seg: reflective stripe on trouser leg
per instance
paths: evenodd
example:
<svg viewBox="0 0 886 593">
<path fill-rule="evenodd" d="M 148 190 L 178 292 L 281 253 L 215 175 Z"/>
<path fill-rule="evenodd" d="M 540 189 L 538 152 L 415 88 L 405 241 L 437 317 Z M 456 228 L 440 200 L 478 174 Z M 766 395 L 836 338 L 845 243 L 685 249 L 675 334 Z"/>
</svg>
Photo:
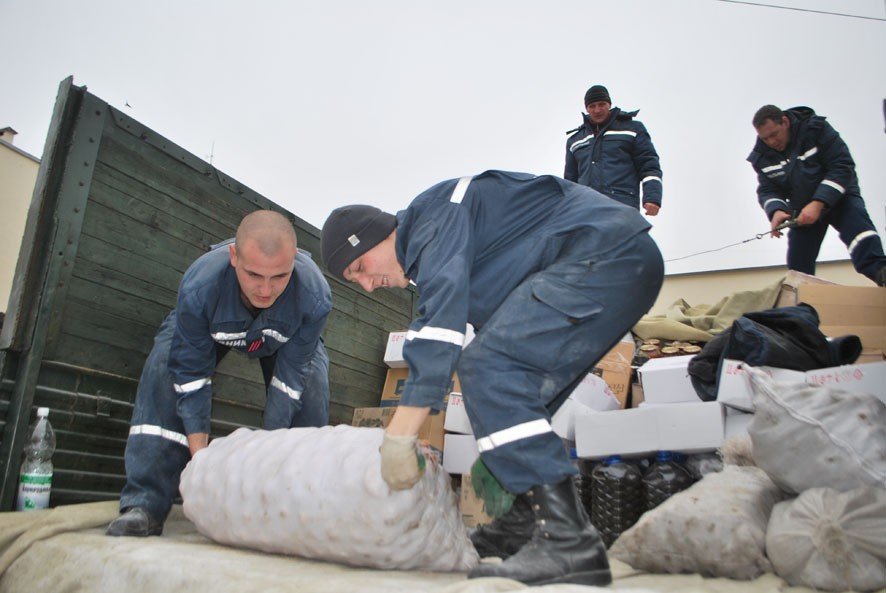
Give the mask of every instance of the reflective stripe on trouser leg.
<svg viewBox="0 0 886 593">
<path fill-rule="evenodd" d="M 857 195 L 851 194 L 843 197 L 832 211 L 827 213 L 827 219 L 834 228 L 839 232 L 841 240 L 846 245 L 854 267 L 857 271 L 875 282 L 878 271 L 886 265 L 886 260 L 881 240 L 867 212 L 862 198 Z"/>
<path fill-rule="evenodd" d="M 270 387 L 267 391 L 267 399 L 262 426 L 266 430 L 295 427 L 318 427 L 328 425 L 329 415 L 329 390 L 328 373 L 329 361 L 323 341 L 319 340 L 311 362 L 305 386 L 297 400 L 286 395 L 278 389 Z M 285 364 L 285 354 L 282 350 L 277 353 L 276 364 Z M 275 371 L 272 366 L 269 371 Z"/>
<path fill-rule="evenodd" d="M 544 270 L 530 277 L 512 292 L 463 352 L 458 367 L 466 407 L 484 462 L 509 491 L 520 494 L 534 485 L 558 483 L 576 471 L 565 452 L 561 439 L 551 431 L 540 429 L 551 420 L 546 405 L 557 397 L 561 391 L 612 347 L 654 303 L 662 282 L 663 266 L 660 253 L 648 234 L 643 233 L 599 257 L 582 254 L 580 240 L 568 254 Z"/>
<path fill-rule="evenodd" d="M 159 329 L 151 352 L 145 364 L 138 387 L 129 436 L 125 452 L 125 461 L 127 481 L 121 494 L 120 509 L 136 506 L 145 507 L 154 518 L 161 521 L 165 519 L 178 492 L 180 475 L 190 458 L 185 431 L 177 412 L 177 398 L 167 364 L 175 320 L 175 312 L 171 312 Z"/>
</svg>

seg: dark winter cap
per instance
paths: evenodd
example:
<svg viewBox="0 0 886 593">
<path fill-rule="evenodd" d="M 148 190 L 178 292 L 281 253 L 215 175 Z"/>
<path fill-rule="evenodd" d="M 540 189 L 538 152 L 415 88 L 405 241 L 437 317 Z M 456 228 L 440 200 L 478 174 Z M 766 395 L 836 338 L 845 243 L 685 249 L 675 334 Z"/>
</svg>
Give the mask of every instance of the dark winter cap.
<svg viewBox="0 0 886 593">
<path fill-rule="evenodd" d="M 343 272 L 352 262 L 388 237 L 397 225 L 396 217 L 375 207 L 366 205 L 351 205 L 335 209 L 328 217 L 321 231 L 321 257 L 328 271 L 335 276 L 344 279 Z"/>
<path fill-rule="evenodd" d="M 598 101 L 604 101 L 611 104 L 612 102 L 608 90 L 603 85 L 595 85 L 590 87 L 586 93 L 584 99 L 585 106 Z"/>
</svg>

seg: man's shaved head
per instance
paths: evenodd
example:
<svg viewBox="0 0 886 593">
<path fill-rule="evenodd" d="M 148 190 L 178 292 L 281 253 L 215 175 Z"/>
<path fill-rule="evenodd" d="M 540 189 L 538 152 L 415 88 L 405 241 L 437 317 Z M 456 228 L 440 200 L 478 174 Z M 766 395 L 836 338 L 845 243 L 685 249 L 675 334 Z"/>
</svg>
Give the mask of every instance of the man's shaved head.
<svg viewBox="0 0 886 593">
<path fill-rule="evenodd" d="M 247 241 L 254 241 L 262 253 L 267 256 L 273 256 L 285 249 L 295 250 L 297 246 L 297 239 L 293 226 L 287 218 L 278 212 L 267 210 L 260 210 L 251 213 L 244 217 L 237 229 L 235 243 L 238 254 L 242 253 L 243 247 Z"/>
</svg>

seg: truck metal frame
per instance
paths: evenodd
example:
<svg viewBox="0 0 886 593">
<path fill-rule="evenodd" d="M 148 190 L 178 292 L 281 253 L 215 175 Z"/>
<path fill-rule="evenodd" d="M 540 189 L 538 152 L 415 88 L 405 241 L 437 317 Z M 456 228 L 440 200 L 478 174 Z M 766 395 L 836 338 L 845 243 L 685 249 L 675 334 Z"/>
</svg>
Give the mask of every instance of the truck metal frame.
<svg viewBox="0 0 886 593">
<path fill-rule="evenodd" d="M 256 208 L 282 212 L 295 224 L 300 248 L 319 255 L 319 230 L 81 88 L 69 76 L 60 87 L 29 212 L 0 343 L 0 510 L 13 508 L 21 457 L 29 422 L 38 406 L 49 406 L 58 442 L 51 505 L 116 498 L 124 483 L 123 453 L 139 375 L 159 323 L 174 306 L 180 277 L 190 263 L 215 243 L 232 236 L 241 217 Z M 379 291 L 368 295 L 327 275 L 333 294 L 334 308 L 323 336 L 330 354 L 331 423 L 350 422 L 354 408 L 378 405 L 386 369 L 382 360 L 387 332 L 407 327 L 418 300 L 414 291 Z M 226 356 L 213 382 L 212 436 L 222 436 L 241 426 L 260 427 L 265 392 L 258 363 L 241 356 Z"/>
</svg>

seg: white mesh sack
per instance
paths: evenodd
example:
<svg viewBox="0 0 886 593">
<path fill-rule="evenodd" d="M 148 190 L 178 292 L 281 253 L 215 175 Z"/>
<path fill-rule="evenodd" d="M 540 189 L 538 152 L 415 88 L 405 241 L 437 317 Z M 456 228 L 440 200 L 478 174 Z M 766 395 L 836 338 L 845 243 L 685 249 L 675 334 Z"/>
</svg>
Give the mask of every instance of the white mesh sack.
<svg viewBox="0 0 886 593">
<path fill-rule="evenodd" d="M 832 591 L 871 591 L 886 587 L 886 490 L 868 487 L 841 492 L 825 488 L 809 489 L 793 500 L 779 503 L 773 509 L 766 536 L 766 551 L 776 573 L 792 585 L 800 585 Z"/>
<path fill-rule="evenodd" d="M 812 386 L 801 383 L 777 383 L 765 373 L 751 367 L 745 367 L 751 379 L 756 412 L 748 430 L 752 442 L 755 462 L 783 489 L 793 493 L 800 493 L 810 488 L 823 487 L 843 491 L 865 485 L 886 488 L 886 405 L 873 395 L 846 392 L 832 387 Z"/>
<path fill-rule="evenodd" d="M 448 571 L 468 571 L 479 559 L 467 536 L 448 477 L 433 457 L 428 457 L 426 471 L 420 482 L 411 490 L 391 491 L 381 477 L 379 447 L 383 437 L 383 429 L 343 426 L 266 431 L 240 428 L 227 437 L 217 439 L 194 457 L 183 472 L 180 485 L 184 512 L 202 534 L 220 543 L 265 551 L 381 569 Z"/>
<path fill-rule="evenodd" d="M 727 465 L 721 472 L 710 473 L 686 490 L 676 494 L 654 509 L 645 513 L 633 527 L 621 534 L 609 550 L 609 555 L 638 569 L 656 573 L 696 573 L 706 576 L 748 580 L 772 569 L 764 554 L 766 529 L 772 507 L 784 495 L 760 468 Z"/>
</svg>

